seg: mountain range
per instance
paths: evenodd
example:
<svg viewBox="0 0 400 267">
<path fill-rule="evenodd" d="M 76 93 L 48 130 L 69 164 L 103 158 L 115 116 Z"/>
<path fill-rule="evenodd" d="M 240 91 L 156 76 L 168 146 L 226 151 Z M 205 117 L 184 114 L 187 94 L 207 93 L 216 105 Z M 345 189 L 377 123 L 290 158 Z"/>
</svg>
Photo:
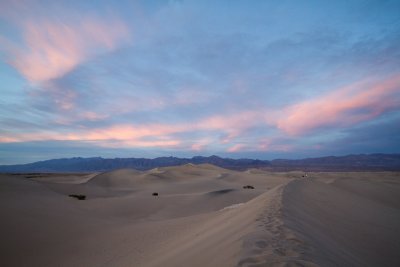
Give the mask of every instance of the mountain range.
<svg viewBox="0 0 400 267">
<path fill-rule="evenodd" d="M 16 173 L 39 172 L 101 172 L 124 168 L 131 168 L 139 170 L 146 170 L 159 167 L 174 166 L 189 164 L 202 164 L 206 163 L 229 169 L 239 170 L 243 170 L 251 168 L 259 168 L 274 171 L 289 171 L 293 170 L 312 171 L 396 171 L 400 170 L 400 154 L 362 154 L 358 155 L 334 156 L 300 159 L 279 159 L 271 160 L 245 159 L 239 159 L 223 158 L 215 155 L 207 157 L 197 156 L 190 158 L 164 157 L 160 157 L 152 159 L 142 158 L 119 158 L 109 159 L 98 157 L 84 158 L 78 157 L 46 160 L 27 164 L 9 165 L 0 165 L 0 172 Z"/>
</svg>

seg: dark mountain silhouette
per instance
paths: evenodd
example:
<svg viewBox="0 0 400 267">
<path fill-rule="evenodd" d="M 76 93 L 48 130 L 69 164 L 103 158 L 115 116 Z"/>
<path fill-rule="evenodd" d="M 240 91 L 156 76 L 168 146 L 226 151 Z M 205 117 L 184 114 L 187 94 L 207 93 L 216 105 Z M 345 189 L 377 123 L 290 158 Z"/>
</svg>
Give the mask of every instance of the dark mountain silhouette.
<svg viewBox="0 0 400 267">
<path fill-rule="evenodd" d="M 0 172 L 24 173 L 31 172 L 98 172 L 124 168 L 131 168 L 139 170 L 146 170 L 158 167 L 173 166 L 181 165 L 190 163 L 195 164 L 202 164 L 206 163 L 229 169 L 242 170 L 250 168 L 260 168 L 268 170 L 277 171 L 304 170 L 302 171 L 356 171 L 369 170 L 373 171 L 386 170 L 400 170 L 400 154 L 363 154 L 359 155 L 335 156 L 301 159 L 297 160 L 279 159 L 274 160 L 240 159 L 223 158 L 216 156 L 205 157 L 197 156 L 191 158 L 162 157 L 152 159 L 140 158 L 121 158 L 107 159 L 99 157 L 85 158 L 80 157 L 48 160 L 26 164 L 12 165 L 0 165 Z"/>
<path fill-rule="evenodd" d="M 0 172 L 90 172 L 107 171 L 124 168 L 133 168 L 139 170 L 146 170 L 158 167 L 173 166 L 183 165 L 188 163 L 199 164 L 208 163 L 225 168 L 234 169 L 245 169 L 255 167 L 265 167 L 269 165 L 269 161 L 265 161 L 249 159 L 237 159 L 221 158 L 217 156 L 203 157 L 197 156 L 192 158 L 160 157 L 154 159 L 138 158 L 121 158 L 107 159 L 99 157 L 87 158 L 83 158 L 79 157 L 47 160 L 27 164 L 11 165 L 0 165 Z"/>
<path fill-rule="evenodd" d="M 275 171 L 282 170 L 282 171 L 289 170 L 321 171 L 377 171 L 384 170 L 391 171 L 400 170 L 400 154 L 360 154 L 359 155 L 331 156 L 315 158 L 310 158 L 294 160 L 281 159 L 277 159 L 270 162 L 270 168 Z"/>
</svg>

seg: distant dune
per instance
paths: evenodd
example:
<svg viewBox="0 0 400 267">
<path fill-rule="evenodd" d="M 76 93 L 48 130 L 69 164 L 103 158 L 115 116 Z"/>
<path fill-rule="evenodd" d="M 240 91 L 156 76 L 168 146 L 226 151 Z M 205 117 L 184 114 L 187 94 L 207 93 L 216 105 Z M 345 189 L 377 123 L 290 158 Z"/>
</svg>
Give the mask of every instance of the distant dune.
<svg viewBox="0 0 400 267">
<path fill-rule="evenodd" d="M 271 172 L 255 169 L 244 171 L 234 171 L 207 164 L 186 164 L 181 166 L 161 167 L 143 171 L 123 169 L 103 173 L 83 174 L 0 174 L 0 236 L 1 264 L 7 266 L 177 266 L 400 266 L 400 174 L 395 172 L 309 173 L 306 178 L 303 172 Z M 85 195 L 85 201 L 68 195 Z"/>
</svg>

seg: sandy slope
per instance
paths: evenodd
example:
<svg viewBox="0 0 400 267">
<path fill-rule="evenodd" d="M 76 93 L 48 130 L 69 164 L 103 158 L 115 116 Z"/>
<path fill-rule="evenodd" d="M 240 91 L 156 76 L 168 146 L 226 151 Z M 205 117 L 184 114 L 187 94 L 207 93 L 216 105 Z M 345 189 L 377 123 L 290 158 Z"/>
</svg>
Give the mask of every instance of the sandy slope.
<svg viewBox="0 0 400 267">
<path fill-rule="evenodd" d="M 256 218 L 265 207 L 270 189 L 287 182 L 288 178 L 277 177 L 262 172 L 253 174 L 230 171 L 209 165 L 187 166 L 162 168 L 143 172 L 131 170 L 121 170 L 97 175 L 89 180 L 83 175 L 80 180 L 75 176 L 61 178 L 38 177 L 27 179 L 15 176 L 1 176 L 0 209 L 3 219 L 0 223 L 2 262 L 9 266 L 235 266 L 241 255 L 243 239 L 253 229 Z M 81 201 L 68 197 L 71 193 L 87 195 L 87 200 Z M 241 188 L 247 184 L 253 184 L 257 189 L 251 190 Z M 159 197 L 151 196 L 153 192 L 159 192 Z"/>
<path fill-rule="evenodd" d="M 61 175 L 26 178 L 14 175 L 0 175 L 0 236 L 1 262 L 3 266 L 318 266 L 394 266 L 400 262 L 396 253 L 399 249 L 399 174 L 352 174 L 316 173 L 309 179 L 303 179 L 301 172 L 273 173 L 257 170 L 238 172 L 207 165 L 190 165 L 154 169 L 149 171 L 121 170 L 95 175 Z M 87 199 L 82 202 L 67 196 L 73 193 L 86 195 Z M 242 189 L 247 184 L 255 186 L 254 190 Z M 152 192 L 159 192 L 159 197 L 152 196 Z"/>
<path fill-rule="evenodd" d="M 304 254 L 303 258 L 311 259 L 321 266 L 400 266 L 400 178 L 398 174 L 390 173 L 343 173 L 339 174 L 314 174 L 312 179 L 291 181 L 285 189 L 283 200 L 286 225 L 309 245 L 300 252 Z"/>
</svg>

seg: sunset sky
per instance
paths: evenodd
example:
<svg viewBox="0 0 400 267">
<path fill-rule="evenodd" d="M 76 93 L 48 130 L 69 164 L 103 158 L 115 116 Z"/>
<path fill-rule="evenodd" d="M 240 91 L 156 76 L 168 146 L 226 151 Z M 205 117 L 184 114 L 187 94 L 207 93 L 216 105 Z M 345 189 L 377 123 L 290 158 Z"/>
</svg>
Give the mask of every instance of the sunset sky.
<svg viewBox="0 0 400 267">
<path fill-rule="evenodd" d="M 0 164 L 26 163 L 46 159 L 80 156 L 125 157 L 140 157 L 213 155 L 236 158 L 244 157 L 266 159 L 307 157 L 381 152 L 400 153 L 400 1 L 100 1 L 4 1 L 0 5 Z"/>
</svg>

